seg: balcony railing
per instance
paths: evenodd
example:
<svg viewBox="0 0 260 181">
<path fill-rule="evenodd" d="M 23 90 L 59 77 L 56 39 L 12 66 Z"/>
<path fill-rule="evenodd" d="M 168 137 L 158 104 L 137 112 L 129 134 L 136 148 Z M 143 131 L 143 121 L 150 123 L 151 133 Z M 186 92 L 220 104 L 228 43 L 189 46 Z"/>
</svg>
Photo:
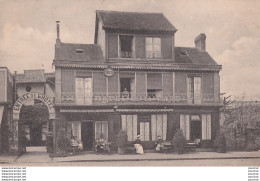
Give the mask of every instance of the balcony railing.
<svg viewBox="0 0 260 181">
<path fill-rule="evenodd" d="M 152 104 L 156 103 L 160 104 L 180 104 L 187 105 L 216 104 L 220 104 L 219 100 L 215 100 L 213 94 L 204 94 L 200 96 L 196 95 L 194 99 L 194 95 L 188 96 L 186 95 L 188 94 L 177 94 L 174 96 L 159 96 L 155 97 L 148 94 L 144 94 L 128 93 L 130 94 L 123 93 L 119 93 L 115 92 L 111 93 L 100 92 L 98 93 L 94 93 L 93 96 L 89 95 L 78 94 L 74 92 L 62 92 L 61 95 L 61 104 L 72 105 L 95 105 L 114 104 L 118 103 L 119 104 Z"/>
</svg>

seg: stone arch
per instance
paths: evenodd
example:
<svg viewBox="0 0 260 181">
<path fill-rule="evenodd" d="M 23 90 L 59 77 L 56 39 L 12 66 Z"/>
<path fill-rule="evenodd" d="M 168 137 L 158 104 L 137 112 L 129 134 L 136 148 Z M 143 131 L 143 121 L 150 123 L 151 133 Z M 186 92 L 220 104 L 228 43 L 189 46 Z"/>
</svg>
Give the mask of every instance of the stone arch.
<svg viewBox="0 0 260 181">
<path fill-rule="evenodd" d="M 23 152 L 23 148 L 21 148 L 18 141 L 19 125 L 18 123 L 20 115 L 21 108 L 22 106 L 26 101 L 34 99 L 42 101 L 47 107 L 48 109 L 49 115 L 49 119 L 55 119 L 55 113 L 54 104 L 52 100 L 45 95 L 40 93 L 29 92 L 31 93 L 27 93 L 18 98 L 13 107 L 13 120 L 10 126 L 10 130 L 12 134 L 12 136 L 10 139 L 10 152 L 14 153 L 15 154 L 19 154 Z"/>
</svg>

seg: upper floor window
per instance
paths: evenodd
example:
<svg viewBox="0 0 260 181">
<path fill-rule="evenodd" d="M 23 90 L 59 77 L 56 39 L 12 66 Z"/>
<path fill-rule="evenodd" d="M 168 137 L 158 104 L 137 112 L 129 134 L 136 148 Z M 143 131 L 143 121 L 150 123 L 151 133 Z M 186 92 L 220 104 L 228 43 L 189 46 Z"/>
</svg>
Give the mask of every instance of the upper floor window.
<svg viewBox="0 0 260 181">
<path fill-rule="evenodd" d="M 125 35 L 119 35 L 120 50 L 119 54 L 120 52 L 120 57 L 123 58 L 133 58 L 133 36 Z"/>
<path fill-rule="evenodd" d="M 160 73 L 147 73 L 147 94 L 148 98 L 155 98 L 155 99 L 163 97 L 162 96 L 162 74 Z"/>
<path fill-rule="evenodd" d="M 146 37 L 146 57 L 149 58 L 161 58 L 161 38 L 157 37 Z"/>
<path fill-rule="evenodd" d="M 90 77 L 86 78 L 76 78 L 76 104 L 81 104 L 79 105 L 86 104 L 91 104 L 92 102 L 93 91 L 92 90 L 92 78 L 88 78 Z"/>
<path fill-rule="evenodd" d="M 192 77 L 188 77 L 187 80 L 187 90 L 188 102 L 191 103 L 200 104 L 201 102 L 201 77 L 197 77 L 196 76 Z"/>
</svg>

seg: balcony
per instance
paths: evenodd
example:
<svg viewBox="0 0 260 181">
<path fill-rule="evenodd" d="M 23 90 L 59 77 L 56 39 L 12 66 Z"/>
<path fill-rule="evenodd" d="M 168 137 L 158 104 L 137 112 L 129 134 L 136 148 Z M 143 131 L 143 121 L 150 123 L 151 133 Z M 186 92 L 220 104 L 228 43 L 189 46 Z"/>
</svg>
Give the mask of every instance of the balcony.
<svg viewBox="0 0 260 181">
<path fill-rule="evenodd" d="M 62 92 L 61 95 L 61 104 L 64 105 L 116 105 L 114 104 L 123 105 L 152 105 L 156 104 L 161 105 L 167 104 L 178 105 L 219 105 L 221 101 L 215 101 L 214 99 L 214 95 L 212 94 L 205 94 L 199 98 L 195 96 L 198 99 L 194 99 L 194 96 L 190 96 L 188 99 L 187 94 L 178 94 L 174 96 L 168 96 L 154 97 L 154 95 L 140 94 L 130 93 L 128 94 L 115 92 L 113 93 L 108 93 L 108 94 L 104 92 L 96 93 L 95 92 L 93 96 L 90 96 L 82 94 L 78 94 L 74 92 Z"/>
</svg>

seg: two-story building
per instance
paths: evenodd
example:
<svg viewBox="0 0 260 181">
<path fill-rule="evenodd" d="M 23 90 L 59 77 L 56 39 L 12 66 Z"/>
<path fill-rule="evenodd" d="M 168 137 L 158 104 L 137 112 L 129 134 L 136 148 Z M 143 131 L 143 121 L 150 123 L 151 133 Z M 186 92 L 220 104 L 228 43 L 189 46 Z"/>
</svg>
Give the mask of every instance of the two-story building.
<svg viewBox="0 0 260 181">
<path fill-rule="evenodd" d="M 205 50 L 206 42 L 206 34 L 200 34 L 195 40 L 195 47 L 176 47 L 174 41 L 177 30 L 162 13 L 148 13 L 101 11 L 96 11 L 96 18 L 94 44 L 74 44 L 61 42 L 59 35 L 59 21 L 57 25 L 57 36 L 54 61 L 55 71 L 55 105 L 58 127 L 65 127 L 68 132 L 82 141 L 85 151 L 93 148 L 94 142 L 102 133 L 109 142 L 114 142 L 116 133 L 121 129 L 127 131 L 128 141 L 134 141 L 139 133 L 146 149 L 154 148 L 157 137 L 161 136 L 164 140 L 171 140 L 177 129 L 182 129 L 187 140 L 192 141 L 200 139 L 202 144 L 209 146 L 214 138 L 219 124 L 220 92 L 220 83 L 219 72 L 221 68 Z"/>
</svg>

